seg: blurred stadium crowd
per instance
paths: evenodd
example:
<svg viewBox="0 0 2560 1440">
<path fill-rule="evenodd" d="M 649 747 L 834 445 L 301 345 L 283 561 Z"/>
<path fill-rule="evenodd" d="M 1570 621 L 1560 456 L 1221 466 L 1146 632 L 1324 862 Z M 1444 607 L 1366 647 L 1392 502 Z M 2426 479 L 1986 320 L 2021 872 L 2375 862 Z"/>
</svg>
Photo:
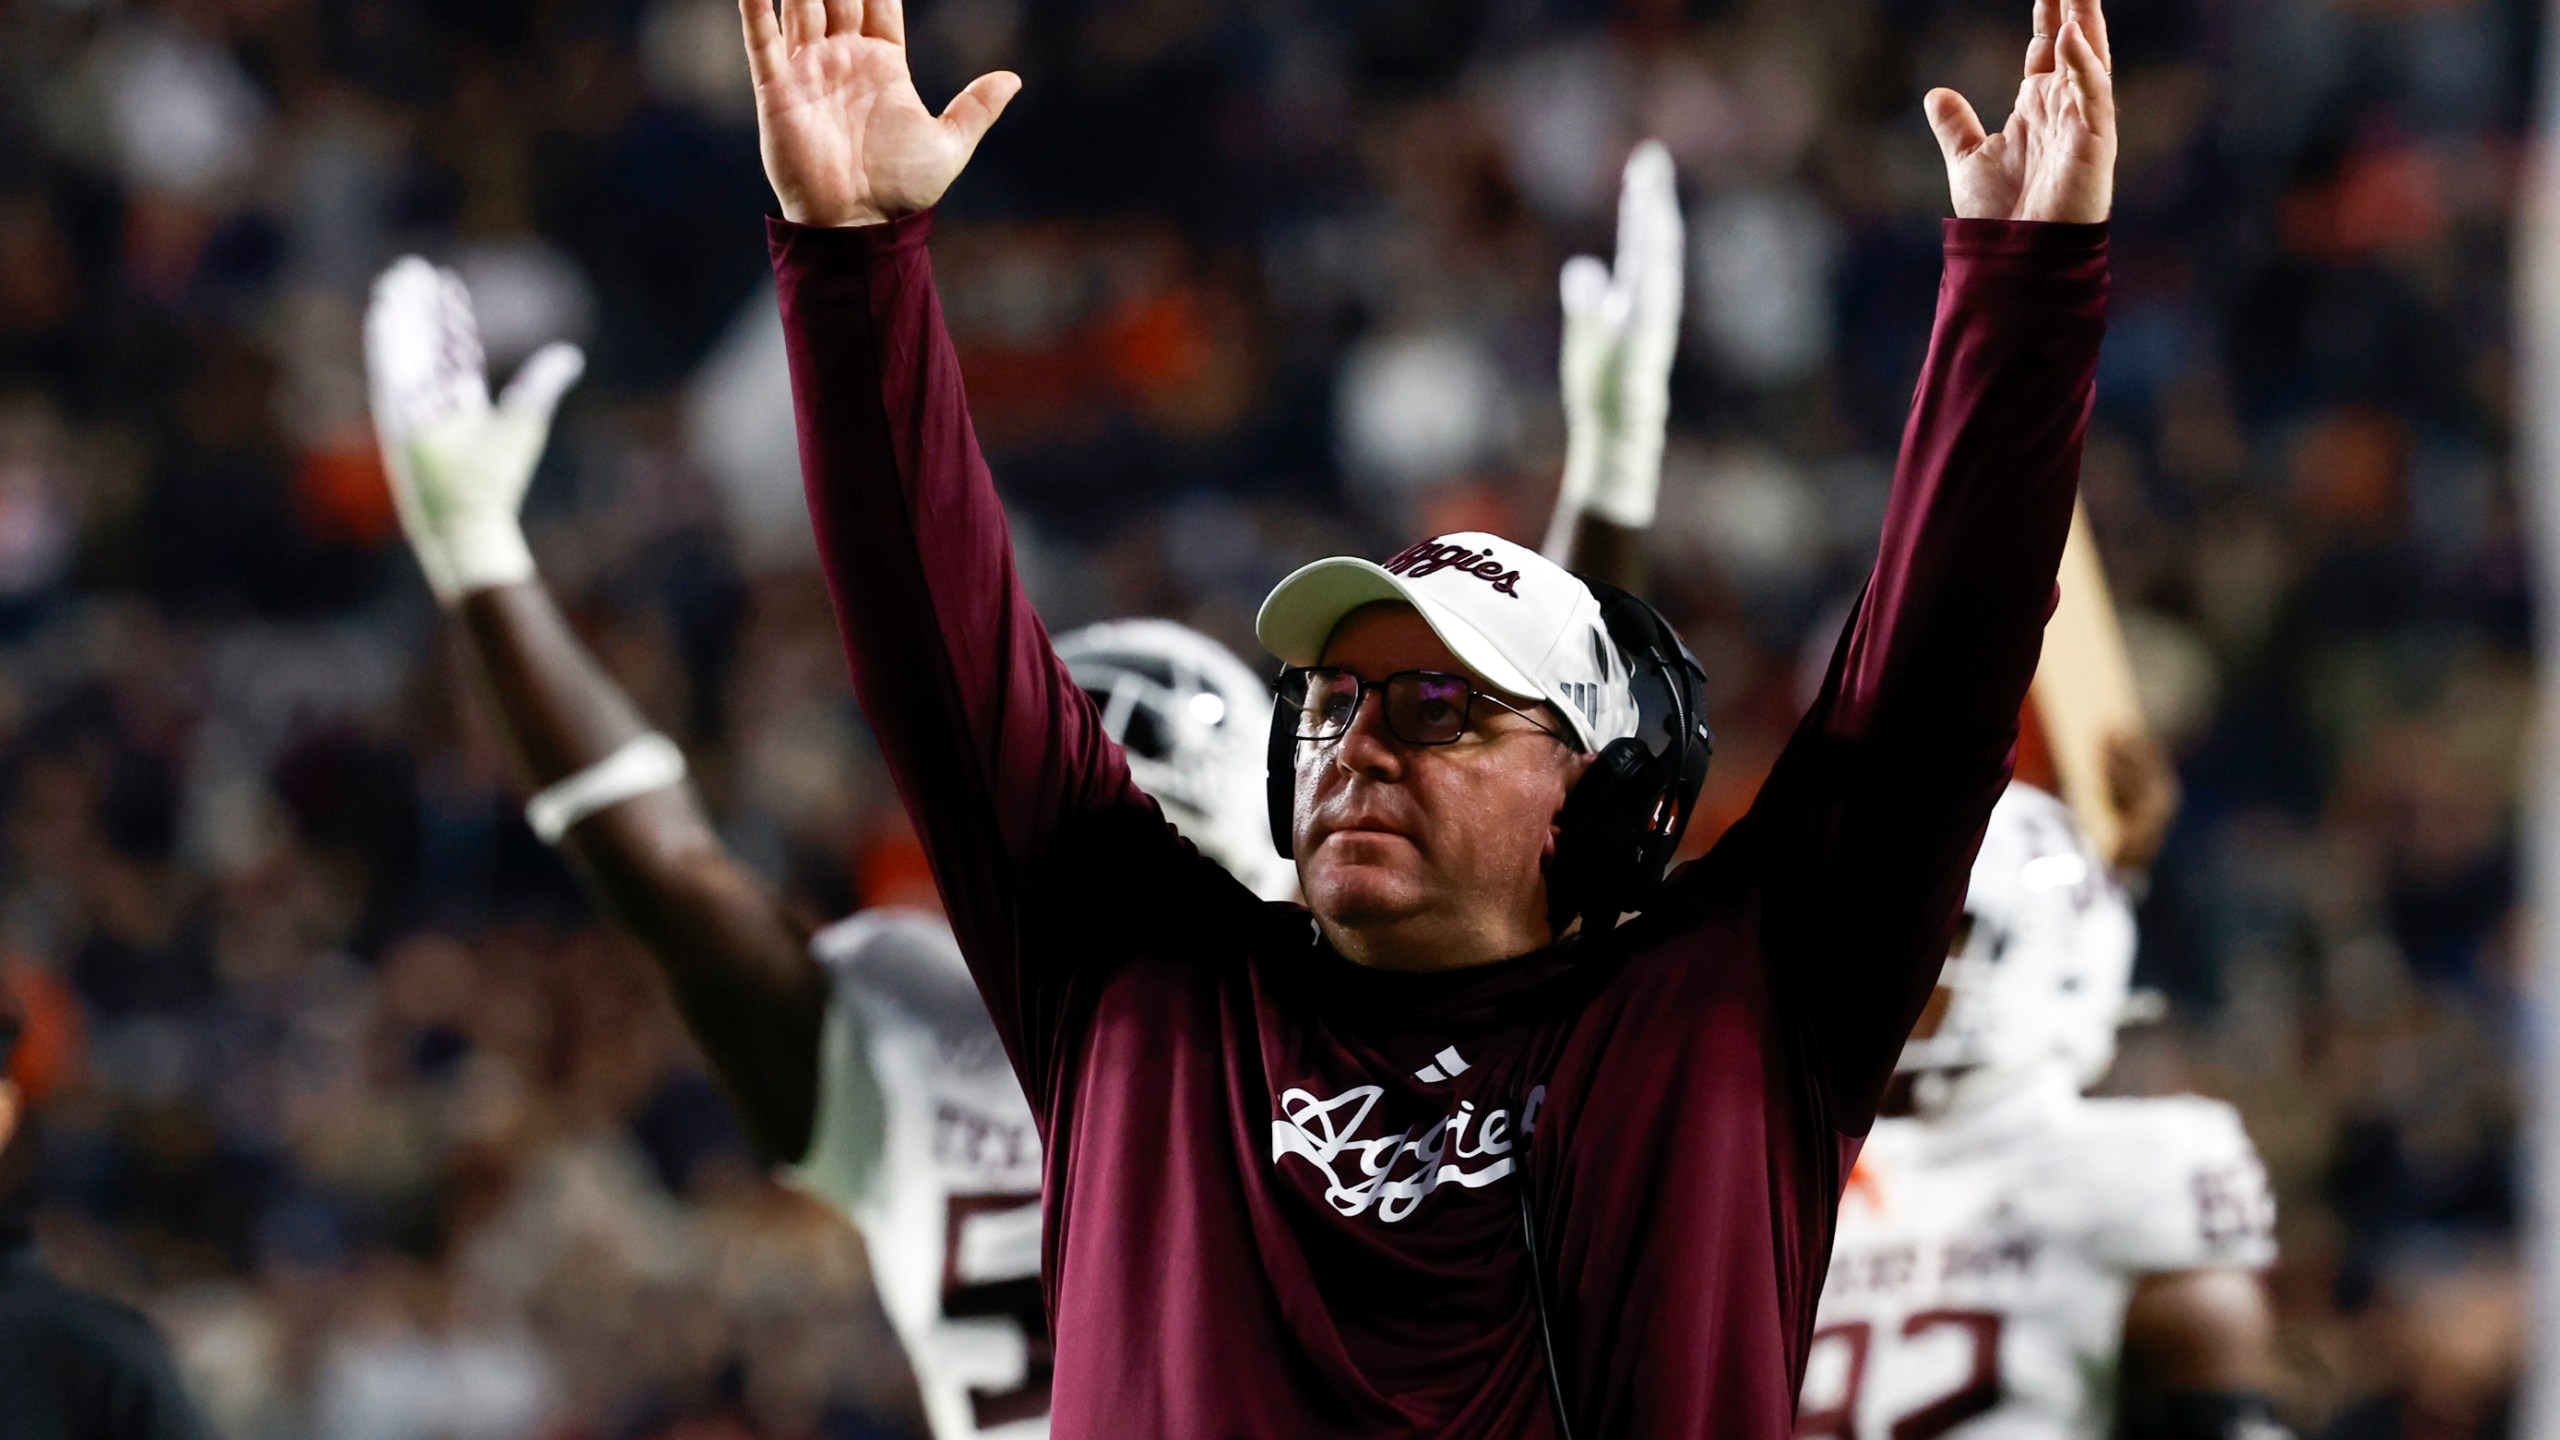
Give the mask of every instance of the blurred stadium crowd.
<svg viewBox="0 0 2560 1440">
<path fill-rule="evenodd" d="M 474 285 L 499 367 L 564 334 L 595 356 L 532 501 L 538 555 L 618 676 L 681 741 L 733 839 L 817 917 L 928 885 L 860 731 L 805 538 L 757 217 L 767 206 L 729 0 L 0 0 L 0 962 L 44 1017 L 31 1062 L 49 1117 L 39 1232 L 59 1267 L 160 1317 L 218 1424 L 240 1439 L 898 1435 L 899 1367 L 849 1238 L 757 1177 L 639 956 L 600 931 L 529 833 L 394 524 L 367 426 L 356 324 L 369 276 L 405 248 L 457 265 Z M 2018 15 L 1987 0 L 915 0 L 910 23 L 929 98 L 996 64 L 1030 82 L 956 195 L 936 252 L 982 425 L 1053 627 L 1134 612 L 1187 618 L 1251 654 L 1250 605 L 1300 559 L 1464 525 L 1538 535 L 1558 470 L 1555 272 L 1568 253 L 1607 246 L 1618 163 L 1638 136 L 1661 135 L 1680 163 L 1694 251 L 1654 586 L 1708 664 L 1721 740 L 1711 818 L 1739 812 L 1798 709 L 1799 672 L 1865 567 L 1931 302 L 1945 181 L 1917 106 L 1924 80 L 1998 98 L 2013 89 Z M 2189 802 L 2148 893 L 2142 977 L 2172 997 L 2173 1019 L 2130 1038 L 2116 1089 L 2201 1089 L 2241 1104 L 2280 1184 L 2284 1341 L 2306 1434 L 2461 1437 L 2501 1434 L 2516 1371 L 2516 781 L 2529 689 L 2527 577 L 2510 465 L 2509 237 L 2538 24 L 2523 0 L 2124 0 L 2113 16 L 2125 129 L 2114 310 L 2086 491 Z"/>
</svg>

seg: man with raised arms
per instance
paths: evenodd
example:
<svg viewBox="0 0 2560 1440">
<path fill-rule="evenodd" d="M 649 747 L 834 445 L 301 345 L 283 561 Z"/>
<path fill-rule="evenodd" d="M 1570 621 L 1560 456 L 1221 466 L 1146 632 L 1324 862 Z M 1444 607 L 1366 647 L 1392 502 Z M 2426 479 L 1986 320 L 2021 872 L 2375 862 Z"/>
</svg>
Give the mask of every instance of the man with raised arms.
<svg viewBox="0 0 2560 1440">
<path fill-rule="evenodd" d="M 653 731 L 578 638 L 536 569 L 517 514 L 559 401 L 584 364 L 572 346 L 547 347 L 492 399 L 471 300 L 457 276 L 411 257 L 382 274 L 367 319 L 367 355 L 376 421 L 403 528 L 534 796 L 529 818 L 572 861 L 590 896 L 652 956 L 756 1147 L 789 1181 L 847 1215 L 864 1236 L 881 1300 L 910 1360 L 931 1429 L 940 1440 L 1046 1434 L 1049 1335 L 1038 1283 L 1040 1145 L 1034 1121 L 946 925 L 922 912 L 875 908 L 813 931 L 725 846 L 685 781 L 684 757 Z M 1063 638 L 1058 649 L 1142 784 L 1200 849 L 1262 895 L 1293 894 L 1295 873 L 1270 847 L 1264 792 L 1268 687 L 1218 642 L 1167 620 L 1132 619 L 1087 626 Z M 1622 517 L 1658 483 L 1662 428 L 1667 387 L 1679 301 L 1680 226 L 1668 156 L 1649 144 L 1628 164 L 1617 287 L 1644 276 L 1641 312 L 1567 289 L 1566 405 L 1571 452 L 1611 462 L 1569 465 L 1555 521 L 1570 563 L 1622 566 L 1635 548 L 1581 518 L 1588 509 Z M 1602 389 L 1638 403 L 1601 404 Z"/>
<path fill-rule="evenodd" d="M 930 277 L 931 210 L 1021 82 L 982 76 L 937 115 L 913 91 L 897 0 L 741 0 L 765 161 L 784 213 L 770 227 L 813 516 L 859 693 L 931 860 L 958 939 L 1044 1133 L 1044 1276 L 1057 1344 L 1053 1432 L 1065 1436 L 1787 1436 L 1842 1183 L 1948 946 L 1972 854 L 2003 785 L 2070 511 L 2102 320 L 2116 118 L 2096 0 L 2037 4 L 2017 113 L 1994 135 L 1949 91 L 1928 99 L 1957 199 L 1939 308 L 1875 568 L 1818 698 L 1751 811 L 1703 860 L 1659 881 L 1704 762 L 1690 667 L 1650 611 L 1495 536 L 1434 536 L 1383 566 L 1341 557 L 1292 575 L 1265 604 L 1258 629 L 1287 670 L 1279 789 L 1307 909 L 1261 902 L 1170 828 L 1055 655 L 1021 588 Z"/>
</svg>

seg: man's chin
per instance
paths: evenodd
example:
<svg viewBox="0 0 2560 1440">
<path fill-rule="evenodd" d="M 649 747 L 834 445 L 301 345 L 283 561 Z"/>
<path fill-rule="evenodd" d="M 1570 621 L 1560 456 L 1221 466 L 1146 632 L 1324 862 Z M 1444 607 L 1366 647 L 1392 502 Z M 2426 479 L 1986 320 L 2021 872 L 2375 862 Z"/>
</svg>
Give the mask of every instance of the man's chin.
<svg viewBox="0 0 2560 1440">
<path fill-rule="evenodd" d="M 1303 877 L 1307 905 L 1331 925 L 1352 929 L 1373 928 L 1407 918 L 1422 906 L 1422 887 L 1416 877 L 1397 869 L 1371 864 L 1319 863 Z"/>
</svg>

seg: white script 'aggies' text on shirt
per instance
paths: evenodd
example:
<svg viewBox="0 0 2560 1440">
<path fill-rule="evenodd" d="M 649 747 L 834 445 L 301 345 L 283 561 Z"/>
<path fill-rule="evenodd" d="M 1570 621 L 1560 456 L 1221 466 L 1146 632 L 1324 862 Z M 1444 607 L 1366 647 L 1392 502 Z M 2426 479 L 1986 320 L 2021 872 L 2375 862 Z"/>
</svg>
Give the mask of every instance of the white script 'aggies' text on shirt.
<svg viewBox="0 0 2560 1440">
<path fill-rule="evenodd" d="M 819 1103 L 810 1154 L 785 1177 L 796 1187 L 844 1211 L 864 1236 L 880 1298 L 910 1358 L 935 1440 L 1036 1440 L 1047 1435 L 1052 1351 L 1041 1294 L 1040 1146 L 1029 1107 L 946 924 L 921 912 L 874 910 L 841 921 L 816 937 L 812 948 L 832 974 Z"/>
<path fill-rule="evenodd" d="M 1846 1191 L 1802 1393 L 1797 1440 L 1928 1440 L 2098 1440 L 2111 1432 L 2124 1313 L 2134 1283 L 2147 1274 L 2204 1268 L 2263 1268 L 2274 1260 L 2272 1202 L 2261 1163 L 2230 1106 L 2197 1097 L 2084 1100 L 2060 1077 L 1950 1123 L 1888 1118 L 1876 1124 Z"/>
</svg>

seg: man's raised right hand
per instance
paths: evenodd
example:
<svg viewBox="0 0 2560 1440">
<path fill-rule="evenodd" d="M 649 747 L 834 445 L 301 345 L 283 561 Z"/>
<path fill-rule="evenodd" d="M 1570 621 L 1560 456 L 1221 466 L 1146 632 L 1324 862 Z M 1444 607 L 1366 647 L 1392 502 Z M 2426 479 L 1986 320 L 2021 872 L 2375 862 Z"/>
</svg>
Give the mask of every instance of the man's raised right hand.
<svg viewBox="0 0 2560 1440">
<path fill-rule="evenodd" d="M 902 0 L 778 0 L 747 0 L 740 0 L 745 42 L 755 89 L 762 158 L 786 220 L 823 228 L 877 224 L 936 204 L 1021 85 L 1019 77 L 1003 70 L 978 77 L 936 117 L 920 100 L 908 68 Z"/>
</svg>

